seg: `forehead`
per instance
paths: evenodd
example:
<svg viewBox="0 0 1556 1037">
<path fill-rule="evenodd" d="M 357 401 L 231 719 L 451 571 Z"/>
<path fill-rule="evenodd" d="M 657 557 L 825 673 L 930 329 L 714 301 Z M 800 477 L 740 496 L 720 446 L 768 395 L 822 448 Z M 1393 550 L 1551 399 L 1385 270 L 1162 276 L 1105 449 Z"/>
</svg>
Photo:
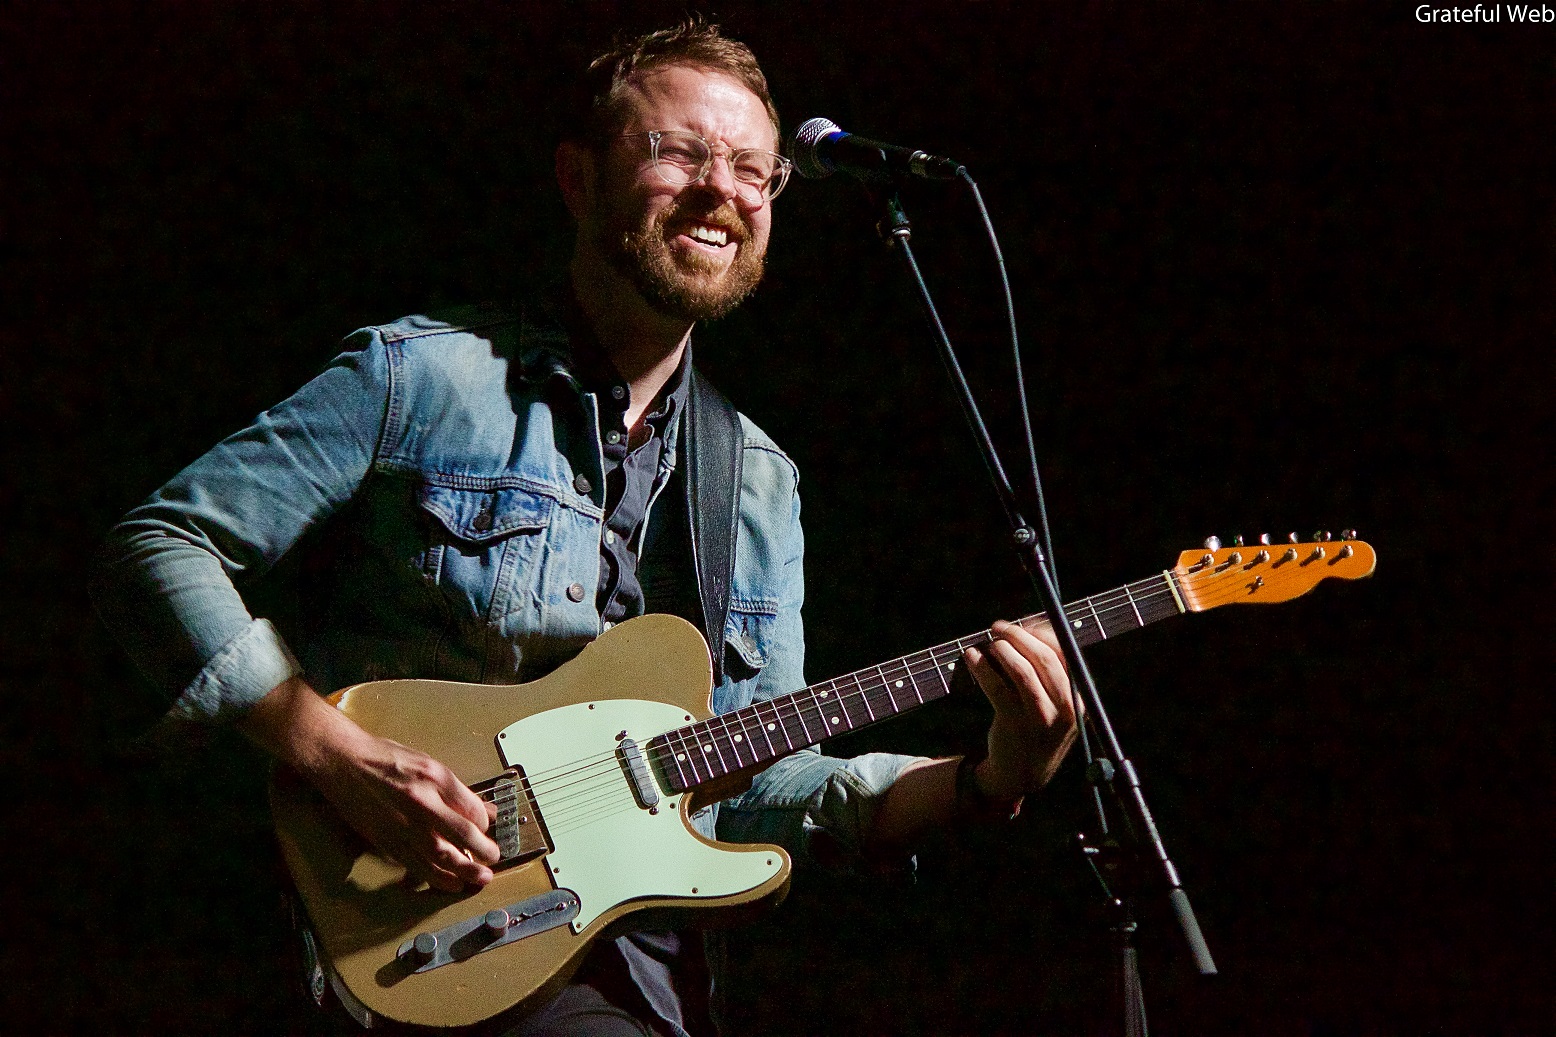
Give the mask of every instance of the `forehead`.
<svg viewBox="0 0 1556 1037">
<path fill-rule="evenodd" d="M 647 130 L 691 130 L 710 140 L 720 140 L 734 148 L 776 149 L 776 135 L 763 103 L 755 93 L 725 73 L 672 64 L 636 73 L 626 81 L 617 99 L 625 133 Z"/>
</svg>

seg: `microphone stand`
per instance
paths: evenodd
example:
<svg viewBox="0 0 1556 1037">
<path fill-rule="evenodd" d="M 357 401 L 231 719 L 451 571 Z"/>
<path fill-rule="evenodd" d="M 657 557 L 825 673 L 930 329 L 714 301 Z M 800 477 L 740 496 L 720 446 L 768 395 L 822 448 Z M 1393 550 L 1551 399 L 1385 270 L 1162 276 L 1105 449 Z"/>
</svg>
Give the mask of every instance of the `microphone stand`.
<svg viewBox="0 0 1556 1037">
<path fill-rule="evenodd" d="M 1082 848 L 1112 907 L 1114 943 L 1118 962 L 1115 987 L 1126 1037 L 1146 1037 L 1145 1008 L 1133 938 L 1136 926 L 1133 910 L 1136 863 L 1148 855 L 1168 890 L 1168 900 L 1199 974 L 1214 975 L 1217 971 L 1187 896 L 1146 803 L 1139 777 L 1116 736 L 1068 619 L 1038 533 L 1020 512 L 1012 489 L 911 249 L 911 224 L 901 204 L 894 179 L 870 178 L 865 185 L 885 213 L 876 226 L 885 244 L 899 254 L 918 292 L 947 369 L 1009 524 L 1011 541 L 1039 596 L 1064 655 L 1073 688 L 1079 690 L 1089 722 L 1098 737 L 1102 755 L 1087 765 L 1087 777 L 1095 789 L 1108 788 L 1122 816 L 1123 842 L 1108 837 L 1108 821 L 1102 797 L 1094 793 L 1102 843 L 1080 836 Z"/>
</svg>

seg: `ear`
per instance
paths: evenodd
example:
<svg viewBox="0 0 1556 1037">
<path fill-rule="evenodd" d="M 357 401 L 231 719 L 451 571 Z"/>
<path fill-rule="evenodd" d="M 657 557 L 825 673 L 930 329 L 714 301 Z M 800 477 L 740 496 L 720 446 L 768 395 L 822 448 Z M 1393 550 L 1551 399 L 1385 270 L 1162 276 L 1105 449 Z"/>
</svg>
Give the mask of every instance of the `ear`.
<svg viewBox="0 0 1556 1037">
<path fill-rule="evenodd" d="M 558 145 L 555 155 L 555 174 L 566 206 L 575 220 L 581 220 L 594 208 L 595 156 L 587 147 L 576 141 L 565 141 Z"/>
</svg>

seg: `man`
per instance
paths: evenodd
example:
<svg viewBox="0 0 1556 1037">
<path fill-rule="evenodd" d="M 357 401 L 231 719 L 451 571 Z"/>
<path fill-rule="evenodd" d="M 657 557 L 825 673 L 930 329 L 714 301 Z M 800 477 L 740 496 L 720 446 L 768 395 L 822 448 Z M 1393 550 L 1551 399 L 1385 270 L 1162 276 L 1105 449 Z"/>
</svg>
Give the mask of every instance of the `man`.
<svg viewBox="0 0 1556 1037">
<path fill-rule="evenodd" d="M 760 281 L 776 197 L 789 174 L 765 80 L 748 49 L 697 23 L 631 41 L 591 65 L 589 109 L 556 153 L 556 179 L 579 230 L 566 280 L 512 314 L 476 310 L 452 321 L 415 317 L 358 333 L 326 372 L 175 477 L 114 530 L 96 586 L 98 607 L 144 668 L 174 696 L 174 716 L 231 724 L 314 784 L 364 837 L 438 890 L 487 884 L 499 855 L 484 804 L 438 760 L 363 730 L 318 695 L 361 680 L 408 676 L 502 683 L 529 681 L 559 666 L 611 625 L 649 610 L 681 614 L 709 633 L 715 668 L 714 708 L 721 713 L 803 686 L 801 539 L 793 464 L 752 423 L 726 415 L 739 486 L 691 488 L 701 459 L 718 453 L 720 403 L 690 366 L 691 328 L 736 306 Z M 750 791 L 698 819 L 725 838 L 780 841 L 802 860 L 900 852 L 924 832 L 967 815 L 1009 813 L 1050 778 L 1075 734 L 1075 715 L 1062 665 L 1048 640 L 999 624 L 991 648 L 966 660 L 996 709 L 983 758 L 929 760 L 875 754 L 850 762 L 799 752 L 759 775 Z M 636 934 L 601 946 L 558 1000 L 515 1025 L 523 1033 L 710 1032 L 700 944 L 673 934 Z M 306 592 L 319 613 L 299 631 L 301 663 L 271 623 L 251 616 L 238 590 L 308 534 L 327 546 L 333 564 Z M 734 499 L 733 564 L 716 573 L 718 521 L 703 522 L 708 499 Z"/>
</svg>

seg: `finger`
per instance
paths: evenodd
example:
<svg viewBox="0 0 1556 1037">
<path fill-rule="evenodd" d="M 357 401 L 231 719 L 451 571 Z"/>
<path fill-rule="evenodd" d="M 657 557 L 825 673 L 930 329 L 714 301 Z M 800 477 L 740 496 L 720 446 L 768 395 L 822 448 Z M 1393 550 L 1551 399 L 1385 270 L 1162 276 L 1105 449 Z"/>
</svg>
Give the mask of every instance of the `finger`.
<svg viewBox="0 0 1556 1037">
<path fill-rule="evenodd" d="M 1053 642 L 1052 631 L 1045 627 L 1036 633 L 1015 624 L 999 622 L 991 628 L 996 637 L 994 644 L 1010 645 L 1028 663 L 1041 683 L 1048 698 L 1065 715 L 1072 720 L 1077 716 L 1076 702 L 1062 656 Z M 1000 662 L 1008 660 L 1001 654 Z M 1016 670 L 1010 670 L 1013 677 Z"/>
<path fill-rule="evenodd" d="M 447 840 L 440 839 L 434 845 L 429 863 L 437 871 L 451 876 L 456 884 L 456 889 L 468 885 L 483 886 L 492 880 L 492 870 L 475 858 L 471 852 Z"/>
<path fill-rule="evenodd" d="M 407 883 L 413 888 L 422 882 L 435 889 L 450 893 L 461 893 L 472 884 L 481 885 L 485 884 L 467 882 L 464 878 L 430 861 L 424 860 L 416 860 L 407 867 Z"/>
<path fill-rule="evenodd" d="M 964 651 L 964 659 L 966 667 L 973 677 L 975 682 L 997 712 L 1017 707 L 1016 693 L 1002 673 L 984 651 L 976 648 L 969 648 Z"/>
<path fill-rule="evenodd" d="M 995 639 L 1010 643 L 1035 663 L 1052 664 L 1064 670 L 1065 662 L 1055 634 L 1046 623 L 1032 630 L 1019 624 L 998 620 L 990 627 Z"/>
<path fill-rule="evenodd" d="M 480 865 L 497 863 L 501 856 L 500 848 L 480 827 L 470 821 L 464 814 L 456 812 L 444 802 L 431 805 L 432 834 L 445 840 L 463 857 Z M 477 803 L 482 819 L 486 818 L 485 808 L 477 798 Z M 464 851 L 470 851 L 467 858 Z"/>
<path fill-rule="evenodd" d="M 1010 708 L 1026 722 L 1049 726 L 1061 720 L 1064 714 L 1062 706 L 1056 702 L 1039 669 L 1032 661 L 1007 642 L 997 639 L 990 644 L 988 651 L 991 660 L 1003 676 L 1009 689 Z"/>
</svg>

